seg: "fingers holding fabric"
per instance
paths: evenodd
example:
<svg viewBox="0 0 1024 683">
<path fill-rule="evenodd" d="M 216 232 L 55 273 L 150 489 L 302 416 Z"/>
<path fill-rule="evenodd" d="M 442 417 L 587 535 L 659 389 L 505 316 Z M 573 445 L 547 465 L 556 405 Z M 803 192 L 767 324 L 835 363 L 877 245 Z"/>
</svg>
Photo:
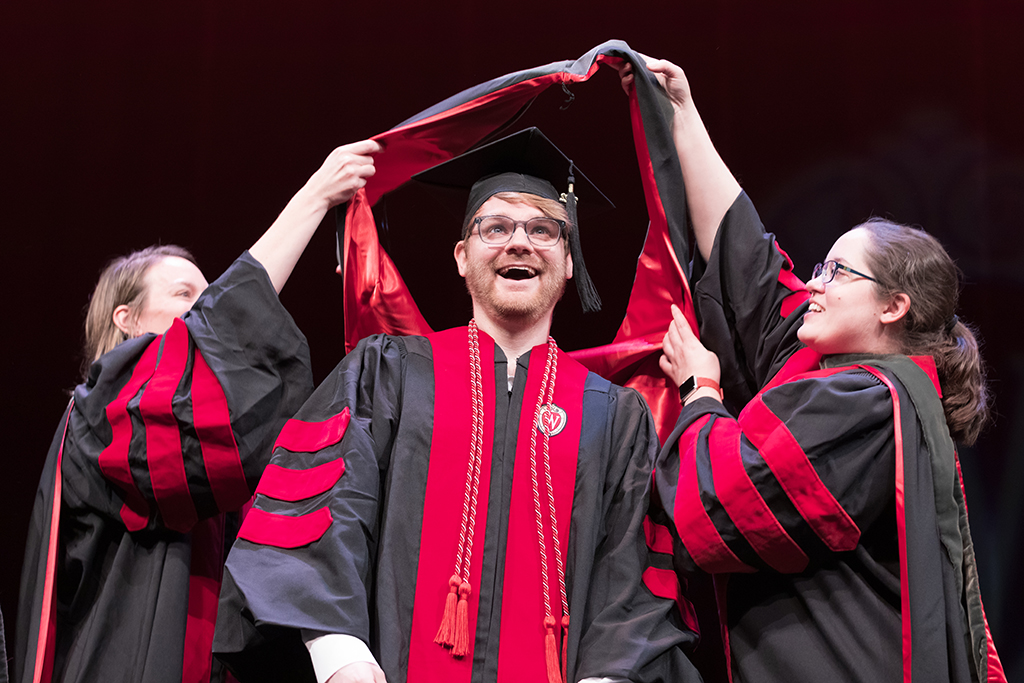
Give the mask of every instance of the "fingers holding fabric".
<svg viewBox="0 0 1024 683">
<path fill-rule="evenodd" d="M 307 189 L 313 194 L 325 200 L 329 208 L 348 201 L 360 189 L 366 185 L 368 179 L 374 175 L 375 171 L 373 155 L 381 152 L 383 148 L 378 142 L 368 139 L 338 147 L 331 152 L 320 167 L 307 182 Z"/>
<path fill-rule="evenodd" d="M 678 307 L 673 304 L 671 308 L 673 320 L 663 340 L 663 354 L 659 362 L 661 368 L 677 387 L 692 375 L 719 382 L 721 373 L 719 359 L 715 354 L 705 348 Z"/>
</svg>

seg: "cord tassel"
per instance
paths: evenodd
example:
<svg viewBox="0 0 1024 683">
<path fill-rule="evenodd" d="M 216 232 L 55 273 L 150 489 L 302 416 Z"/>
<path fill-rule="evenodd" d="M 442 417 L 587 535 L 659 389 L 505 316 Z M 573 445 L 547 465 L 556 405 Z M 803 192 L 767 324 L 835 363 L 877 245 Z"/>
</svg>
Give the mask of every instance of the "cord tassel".
<svg viewBox="0 0 1024 683">
<path fill-rule="evenodd" d="M 475 320 L 471 320 L 468 329 L 468 348 L 470 359 L 470 381 L 472 392 L 472 416 L 471 433 L 462 516 L 454 571 L 449 581 L 450 590 L 446 598 L 441 622 L 434 642 L 450 649 L 451 656 L 462 657 L 470 652 L 468 605 L 471 588 L 468 580 L 472 555 L 482 452 L 484 415 L 478 331 Z"/>
<path fill-rule="evenodd" d="M 450 580 L 450 592 L 446 597 L 442 620 L 434 640 L 435 643 L 448 647 L 452 647 L 454 643 L 454 634 L 456 618 L 456 605 L 458 598 L 459 587 L 462 582 L 458 576 L 453 574 Z"/>
<path fill-rule="evenodd" d="M 570 161 L 568 188 L 564 201 L 569 219 L 572 226 L 568 241 L 573 262 L 574 278 L 582 306 L 584 312 L 595 312 L 601 310 L 602 304 L 601 299 L 589 275 L 585 265 L 580 239 L 580 234 L 577 209 L 577 199 L 574 192 L 574 164 Z"/>
<path fill-rule="evenodd" d="M 567 649 L 568 637 L 569 615 L 565 614 L 562 618 L 561 623 L 562 651 L 561 660 L 562 668 L 561 666 L 562 683 L 568 683 L 567 670 Z"/>
<path fill-rule="evenodd" d="M 456 611 L 454 642 L 452 648 L 452 655 L 458 657 L 465 656 L 469 651 L 469 636 L 468 599 L 471 593 L 471 587 L 468 581 L 463 581 L 459 588 L 459 598 Z"/>
<path fill-rule="evenodd" d="M 544 620 L 544 625 L 546 630 L 545 641 L 545 647 L 546 663 L 548 683 L 563 683 L 558 657 L 556 640 L 554 630 L 556 622 L 553 616 L 549 615 Z"/>
</svg>

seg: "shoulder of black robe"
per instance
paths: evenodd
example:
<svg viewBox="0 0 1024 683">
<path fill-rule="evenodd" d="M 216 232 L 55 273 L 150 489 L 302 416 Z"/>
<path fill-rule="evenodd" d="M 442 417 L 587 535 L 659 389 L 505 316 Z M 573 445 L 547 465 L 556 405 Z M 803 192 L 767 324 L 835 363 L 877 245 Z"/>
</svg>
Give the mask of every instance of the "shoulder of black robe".
<svg viewBox="0 0 1024 683">
<path fill-rule="evenodd" d="M 795 336 L 806 310 L 808 296 L 801 281 L 794 275 L 792 261 L 776 242 L 774 234 L 766 232 L 754 207 L 745 193 L 741 192 L 724 217 L 707 263 L 696 251 L 692 268 L 694 306 L 699 323 L 701 342 L 720 357 L 722 372 L 722 385 L 727 404 L 737 412 L 775 375 L 794 352 L 803 346 Z"/>
<path fill-rule="evenodd" d="M 124 342 L 93 364 L 88 381 L 76 388 L 65 440 L 63 419 L 51 445 L 32 512 L 20 594 L 16 664 L 18 681 L 32 680 L 48 559 L 58 453 L 63 442 L 60 536 L 56 595 L 59 630 L 54 673 L 110 672 L 111 680 L 126 676 L 139 681 L 180 679 L 184 649 L 192 537 L 187 531 L 245 503 L 258 480 L 276 432 L 313 390 L 307 342 L 281 304 L 262 266 L 246 252 L 202 293 L 193 308 L 164 335 L 149 335 Z M 144 414 L 165 429 L 152 454 Z M 175 483 L 153 479 L 152 471 L 171 468 L 183 476 Z M 109 458 L 117 429 L 125 451 L 116 460 Z M 160 395 L 160 406 L 145 406 L 149 393 Z M 131 576 L 138 581 L 107 581 L 112 576 Z M 109 419 L 116 411 L 121 426 L 115 429 Z M 124 408 L 111 412 L 119 399 Z"/>
<path fill-rule="evenodd" d="M 235 543 L 226 563 L 213 652 L 243 681 L 270 681 L 289 669 L 303 672 L 299 679 L 315 680 L 307 651 L 298 634 L 302 630 L 353 635 L 366 643 L 372 642 L 369 604 L 382 483 L 399 414 L 409 344 L 419 346 L 426 340 L 378 335 L 361 340 L 312 395 L 293 419 L 323 428 L 347 414 L 339 437 L 312 453 L 298 453 L 299 443 L 275 448 L 271 466 L 291 470 L 312 470 L 341 460 L 343 469 L 316 494 L 295 504 L 258 493 L 248 523 L 262 515 L 284 525 L 284 545 L 310 541 L 295 524 L 298 516 L 329 510 L 331 544 L 316 544 L 295 550 L 247 540 L 245 530 Z M 340 477 L 349 496 L 330 495 Z M 429 434 L 422 452 L 430 453 Z M 420 398 L 430 404 L 434 398 L 429 394 Z M 422 514 L 422 510 L 409 509 L 409 514 Z"/>
</svg>

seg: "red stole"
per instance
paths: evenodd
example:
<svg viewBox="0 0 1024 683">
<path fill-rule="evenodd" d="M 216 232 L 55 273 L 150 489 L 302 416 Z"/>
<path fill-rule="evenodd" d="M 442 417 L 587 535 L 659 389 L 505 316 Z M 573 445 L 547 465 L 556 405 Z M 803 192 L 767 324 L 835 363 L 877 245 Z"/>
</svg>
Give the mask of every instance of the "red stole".
<svg viewBox="0 0 1024 683">
<path fill-rule="evenodd" d="M 435 395 L 432 439 L 422 524 L 408 670 L 409 683 L 429 681 L 467 683 L 471 678 L 478 613 L 481 570 L 487 523 L 494 425 L 494 341 L 480 331 L 480 355 L 483 385 L 484 425 L 482 461 L 469 580 L 474 590 L 469 602 L 470 653 L 458 659 L 448 649 L 433 643 L 442 615 L 459 541 L 472 418 L 468 329 L 464 327 L 429 335 L 433 355 Z M 538 393 L 544 373 L 546 345 L 533 349 L 519 423 L 503 577 L 498 681 L 546 680 L 543 591 L 547 589 L 555 618 L 561 620 L 562 611 L 550 529 L 544 528 L 550 584 L 542 589 L 539 546 L 530 472 L 530 439 Z M 582 417 L 583 388 L 588 371 L 559 350 L 554 404 L 566 412 L 566 427 L 550 438 L 550 457 L 561 554 L 566 559 Z M 544 441 L 538 433 L 537 452 L 539 464 Z M 541 502 L 546 510 L 547 496 L 542 483 Z"/>
</svg>

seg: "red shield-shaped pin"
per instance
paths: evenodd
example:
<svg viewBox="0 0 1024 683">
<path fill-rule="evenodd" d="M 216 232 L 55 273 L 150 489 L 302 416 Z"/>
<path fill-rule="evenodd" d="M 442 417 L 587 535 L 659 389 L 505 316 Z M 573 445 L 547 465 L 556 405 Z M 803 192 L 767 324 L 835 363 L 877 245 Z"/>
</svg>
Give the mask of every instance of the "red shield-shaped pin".
<svg viewBox="0 0 1024 683">
<path fill-rule="evenodd" d="M 560 408 L 552 404 L 546 404 L 541 407 L 537 426 L 538 430 L 549 437 L 556 435 L 562 431 L 566 424 L 567 418 L 566 413 Z"/>
</svg>

